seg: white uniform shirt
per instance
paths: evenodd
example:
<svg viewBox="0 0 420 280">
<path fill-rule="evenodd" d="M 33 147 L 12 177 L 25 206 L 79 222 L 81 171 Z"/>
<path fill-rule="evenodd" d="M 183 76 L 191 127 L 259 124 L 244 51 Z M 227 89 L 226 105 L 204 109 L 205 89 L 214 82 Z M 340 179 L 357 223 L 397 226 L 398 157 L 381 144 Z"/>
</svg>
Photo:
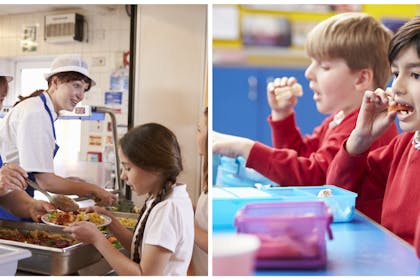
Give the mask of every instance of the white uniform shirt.
<svg viewBox="0 0 420 280">
<path fill-rule="evenodd" d="M 140 256 L 144 248 L 144 244 L 157 245 L 162 247 L 172 252 L 170 259 L 162 274 L 166 276 L 175 275 L 186 275 L 187 271 L 192 255 L 194 240 L 194 216 L 191 199 L 189 197 L 185 184 L 181 185 L 173 186 L 173 190 L 165 200 L 157 204 L 152 210 L 146 223 L 143 240 L 141 247 Z M 133 255 L 134 249 L 135 238 L 141 225 L 141 221 L 135 230 L 133 237 L 131 248 L 132 248 L 131 256 Z M 147 201 L 147 209 L 151 206 L 153 200 Z M 143 219 L 148 210 L 146 210 L 142 218 Z"/>
<path fill-rule="evenodd" d="M 194 275 L 207 276 L 208 274 L 208 254 L 200 248 L 195 243 L 194 245 L 193 255 L 192 259 L 193 269 Z M 202 192 L 198 200 L 195 215 L 195 221 L 198 226 L 203 230 L 208 231 L 208 194 Z"/>
<path fill-rule="evenodd" d="M 0 124 L 0 150 L 4 162 L 20 164 L 19 165 L 28 172 L 54 172 L 53 156 L 55 145 L 55 141 L 50 117 L 45 108 L 41 98 L 38 96 L 23 101 L 11 110 Z M 52 114 L 53 120 L 56 120 L 57 116 L 54 110 L 52 102 L 48 94 L 44 93 L 47 104 Z"/>
</svg>

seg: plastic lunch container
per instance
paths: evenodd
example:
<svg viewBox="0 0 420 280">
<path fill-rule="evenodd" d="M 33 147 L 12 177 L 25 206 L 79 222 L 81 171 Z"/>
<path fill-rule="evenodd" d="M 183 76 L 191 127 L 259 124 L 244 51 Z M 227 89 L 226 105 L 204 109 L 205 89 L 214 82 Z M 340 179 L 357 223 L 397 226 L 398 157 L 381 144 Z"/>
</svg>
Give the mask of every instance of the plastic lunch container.
<svg viewBox="0 0 420 280">
<path fill-rule="evenodd" d="M 256 267 L 261 268 L 314 268 L 325 267 L 327 258 L 325 235 L 328 234 L 329 239 L 333 239 L 330 225 L 332 222 L 332 215 L 329 208 L 321 201 L 296 201 L 294 202 L 252 203 L 245 206 L 239 210 L 235 218 L 235 224 L 238 233 L 255 234 L 260 240 L 261 244 L 257 254 Z"/>
<path fill-rule="evenodd" d="M 278 187 L 261 189 L 257 189 L 253 187 L 212 187 L 213 211 L 213 230 L 234 230 L 234 218 L 236 213 L 240 208 L 249 203 L 262 202 L 308 201 L 324 201 L 331 210 L 333 217 L 333 222 L 347 222 L 351 221 L 354 215 L 355 205 L 357 194 L 353 192 L 331 185 L 325 185 L 321 186 Z M 319 197 L 318 194 L 325 190 L 330 190 L 332 195 L 325 197 Z"/>
<path fill-rule="evenodd" d="M 256 183 L 259 183 L 265 185 L 271 185 L 275 186 L 279 184 L 277 184 L 262 175 L 253 169 L 245 167 L 245 159 L 241 157 L 233 158 L 228 157 L 224 156 L 218 156 L 216 159 L 218 165 L 213 169 L 215 173 L 212 173 L 215 175 L 214 184 L 221 186 L 233 187 L 252 186 Z"/>
<path fill-rule="evenodd" d="M 15 275 L 17 270 L 18 262 L 19 260 L 30 257 L 32 255 L 30 251 L 26 249 L 17 248 L 12 246 L 0 245 L 0 275 L 4 276 L 8 276 Z"/>
</svg>

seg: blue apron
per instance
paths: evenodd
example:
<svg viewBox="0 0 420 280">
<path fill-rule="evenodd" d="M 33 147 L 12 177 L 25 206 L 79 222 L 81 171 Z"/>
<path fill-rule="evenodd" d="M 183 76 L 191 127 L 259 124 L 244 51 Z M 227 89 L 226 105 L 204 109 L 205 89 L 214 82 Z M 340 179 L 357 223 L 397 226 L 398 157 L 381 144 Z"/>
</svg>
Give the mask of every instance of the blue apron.
<svg viewBox="0 0 420 280">
<path fill-rule="evenodd" d="M 15 216 L 6 210 L 4 208 L 0 207 L 0 219 L 4 220 L 23 221 L 32 221 L 32 219 L 26 218 L 20 218 Z M 50 118 L 53 131 L 54 138 L 56 141 L 56 136 L 53 117 L 51 112 L 47 105 L 46 100 L 46 98 L 44 94 L 39 95 L 44 105 L 44 107 L 48 114 Z M 34 197 L 34 189 L 28 185 L 26 189 L 26 192 L 32 197 Z M 28 173 L 28 178 L 36 182 L 34 174 L 36 173 L 31 172 L 33 173 Z M 59 148 L 59 147 L 55 142 L 55 147 L 53 155 L 55 157 L 56 154 Z M 0 162 L 2 165 L 1 155 L 0 157 Z"/>
</svg>

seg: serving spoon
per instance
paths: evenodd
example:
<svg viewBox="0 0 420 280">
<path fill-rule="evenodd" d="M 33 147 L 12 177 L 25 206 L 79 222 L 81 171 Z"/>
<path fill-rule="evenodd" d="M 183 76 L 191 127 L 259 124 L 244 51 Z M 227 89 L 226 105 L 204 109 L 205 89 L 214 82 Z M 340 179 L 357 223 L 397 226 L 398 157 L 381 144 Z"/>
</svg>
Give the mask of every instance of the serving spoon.
<svg viewBox="0 0 420 280">
<path fill-rule="evenodd" d="M 66 212 L 73 212 L 78 210 L 79 209 L 79 205 L 72 199 L 64 195 L 59 194 L 51 195 L 44 189 L 42 188 L 35 182 L 30 179 L 26 179 L 27 182 L 30 186 L 44 194 L 47 198 L 56 208 Z"/>
</svg>

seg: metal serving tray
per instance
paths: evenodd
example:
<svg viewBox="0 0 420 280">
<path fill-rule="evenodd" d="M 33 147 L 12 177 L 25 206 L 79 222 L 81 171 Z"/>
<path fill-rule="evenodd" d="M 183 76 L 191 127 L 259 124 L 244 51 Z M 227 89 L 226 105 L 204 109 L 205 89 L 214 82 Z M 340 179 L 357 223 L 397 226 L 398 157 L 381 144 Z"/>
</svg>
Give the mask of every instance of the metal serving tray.
<svg viewBox="0 0 420 280">
<path fill-rule="evenodd" d="M 116 217 L 127 218 L 131 218 L 137 220 L 139 216 L 139 214 L 128 212 L 112 211 L 109 212 L 111 213 Z"/>
<path fill-rule="evenodd" d="M 18 270 L 47 275 L 68 275 L 77 274 L 78 270 L 101 260 L 102 256 L 93 245 L 80 243 L 63 248 L 62 249 L 43 246 L 8 240 L 0 239 L 0 243 L 30 250 L 32 254 L 32 257 L 20 260 L 18 264 Z M 0 228 L 17 229 L 23 232 L 39 229 L 55 234 L 64 234 L 61 228 L 56 227 L 40 223 L 20 222 L 0 220 Z"/>
</svg>

